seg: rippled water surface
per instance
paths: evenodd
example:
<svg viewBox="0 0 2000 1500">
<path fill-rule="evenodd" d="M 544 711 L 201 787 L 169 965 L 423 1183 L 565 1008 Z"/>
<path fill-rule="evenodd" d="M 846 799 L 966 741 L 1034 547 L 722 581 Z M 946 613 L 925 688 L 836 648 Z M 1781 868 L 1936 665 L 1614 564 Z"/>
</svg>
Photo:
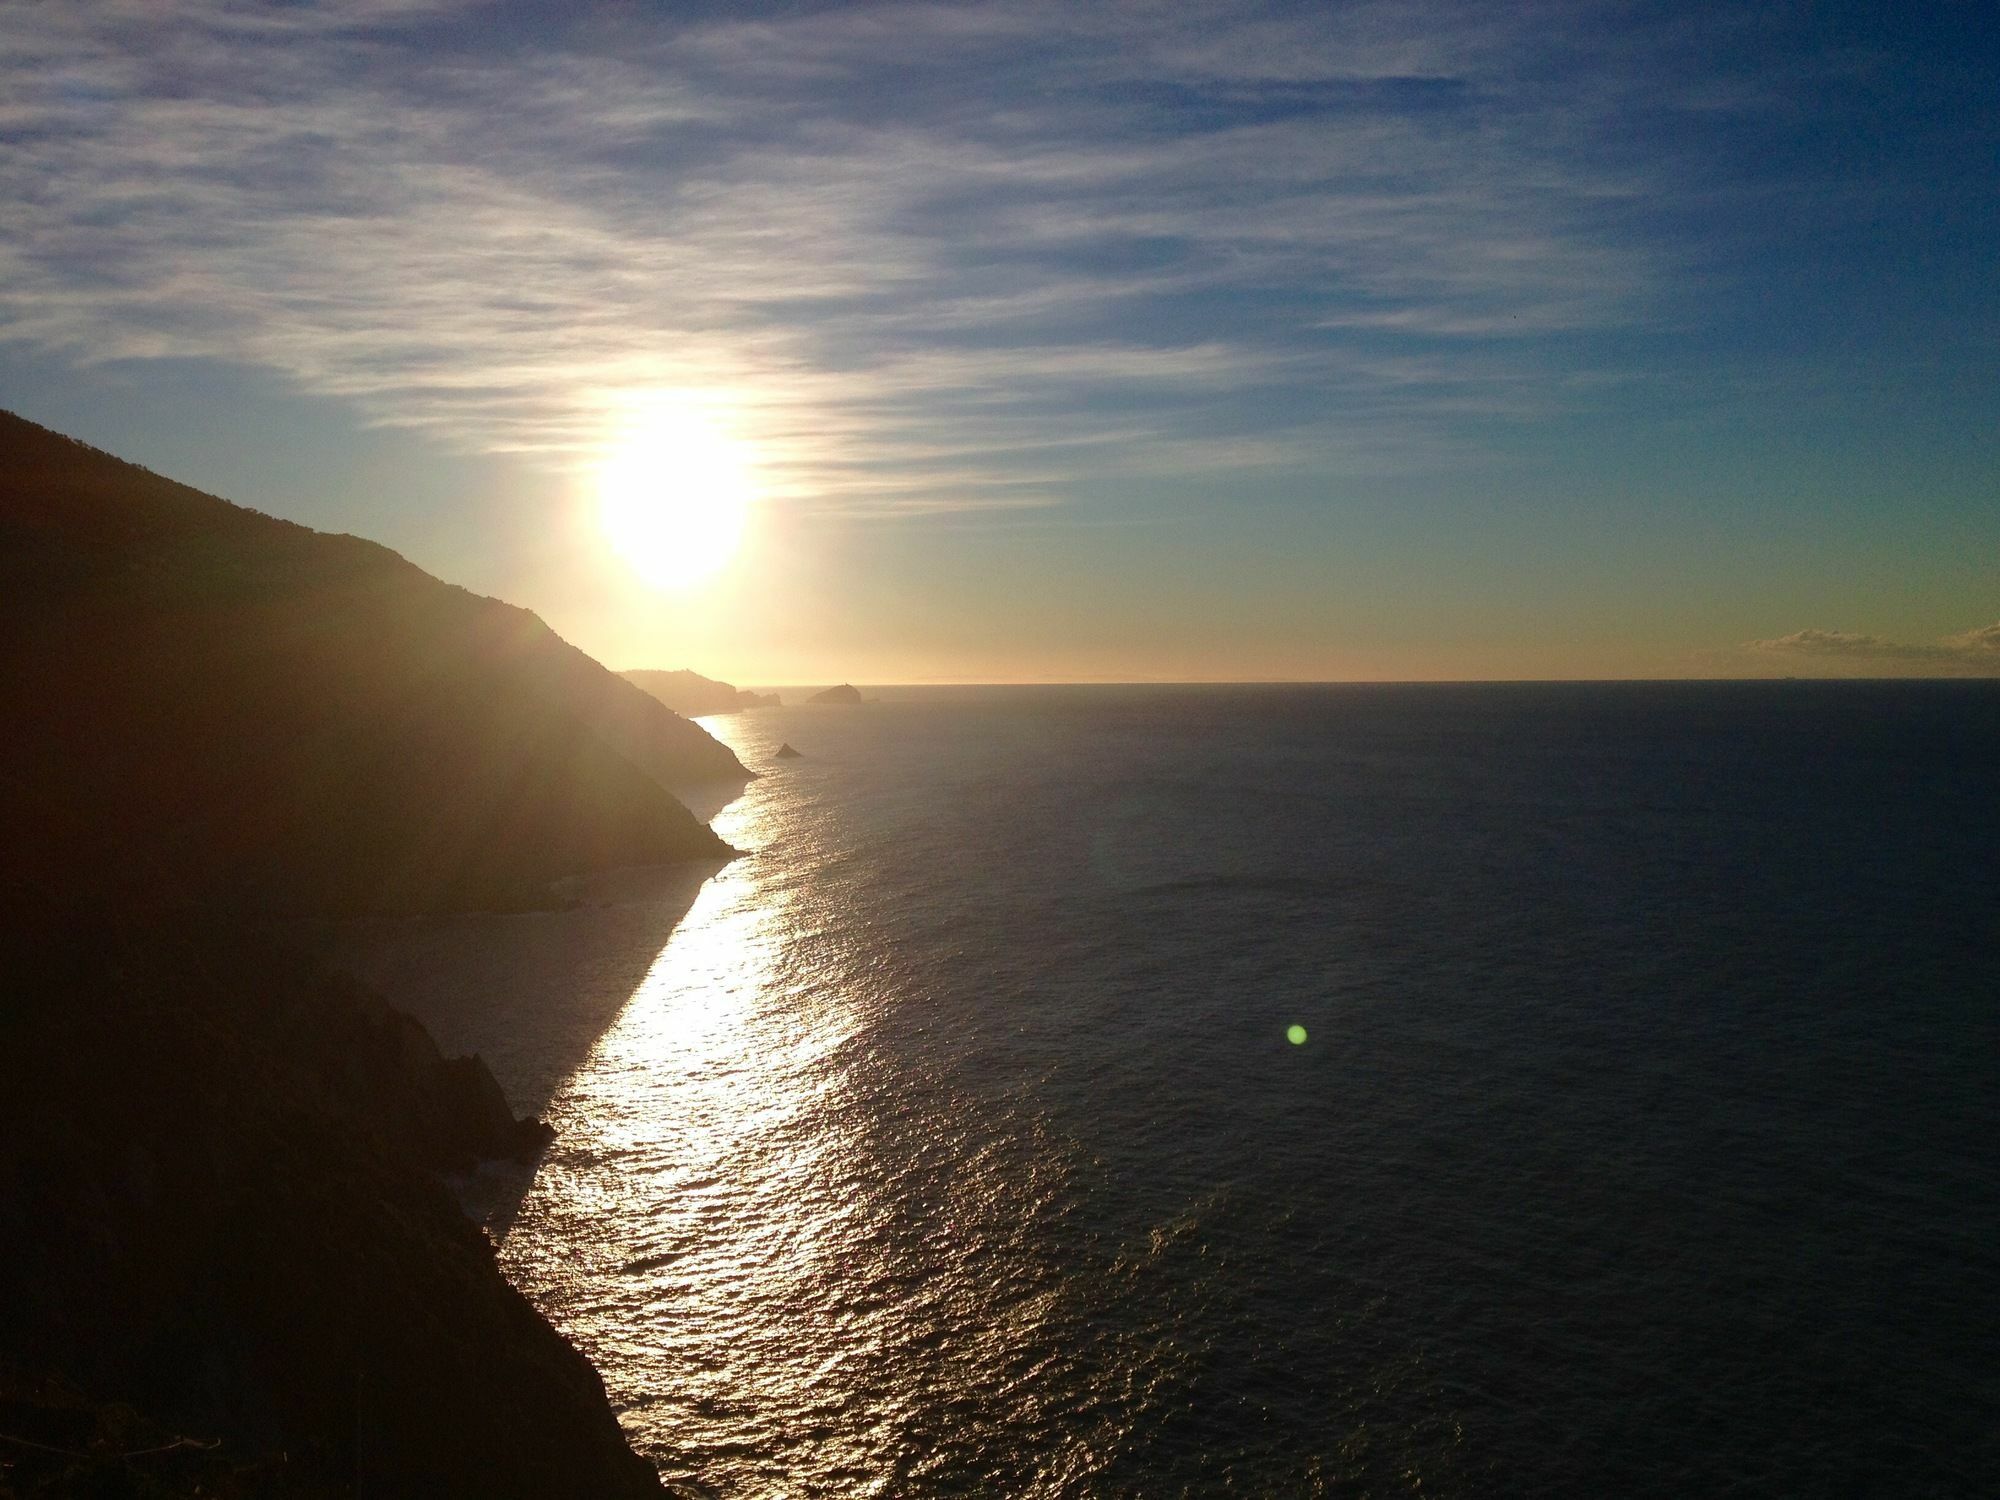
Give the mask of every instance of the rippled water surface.
<svg viewBox="0 0 2000 1500">
<path fill-rule="evenodd" d="M 534 1178 L 475 1183 L 510 1276 L 596 1361 L 637 1445 L 686 1491 L 724 1495 L 1990 1494 L 2000 1456 L 1994 1325 L 2000 1209 L 2000 905 L 2000 695 L 1991 684 L 1538 687 L 1534 688 L 901 690 L 863 708 L 798 707 L 706 721 L 763 775 L 713 819 L 745 856 L 716 871 L 637 872 L 587 886 L 576 911 L 440 923 L 383 934 L 358 962 L 455 1045 L 485 1051 L 518 1107 L 547 1110 L 560 1136 Z"/>
</svg>

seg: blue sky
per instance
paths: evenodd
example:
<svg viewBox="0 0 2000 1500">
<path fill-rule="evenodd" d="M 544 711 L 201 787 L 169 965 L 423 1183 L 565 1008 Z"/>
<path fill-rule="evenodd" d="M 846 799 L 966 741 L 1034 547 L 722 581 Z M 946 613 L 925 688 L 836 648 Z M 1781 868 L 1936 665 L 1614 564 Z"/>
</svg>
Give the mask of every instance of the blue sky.
<svg viewBox="0 0 2000 1500">
<path fill-rule="evenodd" d="M 949 4 L 575 7 L 401 3 L 272 6 L 131 2 L 0 9 L 0 404 L 258 508 L 383 540 L 444 577 L 523 603 L 613 665 L 692 666 L 741 680 L 1565 676 L 1996 670 L 2000 619 L 2000 28 L 1985 5 Z M 760 497 L 744 553 L 699 594 L 657 595 L 609 553 L 590 522 L 590 478 L 631 402 L 659 392 L 698 398 L 754 457 Z"/>
</svg>

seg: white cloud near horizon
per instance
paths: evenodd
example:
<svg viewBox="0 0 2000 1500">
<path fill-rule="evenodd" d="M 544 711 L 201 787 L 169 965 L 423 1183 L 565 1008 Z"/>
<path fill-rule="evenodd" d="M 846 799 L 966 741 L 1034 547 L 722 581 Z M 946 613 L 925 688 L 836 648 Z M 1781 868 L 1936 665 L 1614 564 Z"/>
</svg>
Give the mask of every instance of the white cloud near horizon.
<svg viewBox="0 0 2000 1500">
<path fill-rule="evenodd" d="M 1867 634 L 1809 627 L 1781 637 L 1748 642 L 1745 649 L 1758 652 L 1830 660 L 1979 665 L 2000 669 L 2000 622 L 1930 642 L 1902 642 Z"/>
<path fill-rule="evenodd" d="M 1639 40 L 1588 44 L 1570 27 L 1561 79 L 1535 81 L 1524 63 L 1579 7 L 1374 4 L 1292 15 L 1250 3 L 1135 6 L 872 4 L 757 21 L 646 22 L 616 7 L 516 43 L 489 34 L 476 7 L 387 1 L 272 10 L 201 0 L 0 9 L 0 335 L 82 362 L 193 356 L 247 365 L 464 448 L 572 463 L 597 450 L 628 397 L 658 388 L 701 392 L 737 413 L 774 494 L 812 511 L 875 517 L 1055 503 L 1091 475 L 1230 473 L 1286 464 L 1346 473 L 1451 461 L 1479 422 L 1539 421 L 1642 375 L 1554 342 L 1646 324 L 1679 270 L 1677 249 L 1633 222 L 1674 199 L 1680 163 L 1632 150 L 1619 131 L 1633 112 L 1717 109 L 1714 91 L 1683 97 Z"/>
</svg>

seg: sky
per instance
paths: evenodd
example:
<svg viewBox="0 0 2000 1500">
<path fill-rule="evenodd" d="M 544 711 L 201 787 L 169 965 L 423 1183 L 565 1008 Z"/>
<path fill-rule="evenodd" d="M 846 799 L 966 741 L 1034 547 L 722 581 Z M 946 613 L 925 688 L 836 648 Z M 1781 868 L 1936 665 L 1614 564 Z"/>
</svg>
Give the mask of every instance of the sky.
<svg viewBox="0 0 2000 1500">
<path fill-rule="evenodd" d="M 1383 3 L 601 4 L 104 2 L 0 5 L 0 406 L 258 510 L 382 541 L 447 580 L 524 605 L 613 667 L 688 667 L 742 683 L 2000 674 L 2000 25 L 1989 4 Z M 628 487 L 646 463 L 659 470 L 659 523 L 643 542 L 603 523 L 607 474 Z M 648 565 L 647 548 L 697 554 L 726 512 L 736 549 L 696 579 Z"/>
</svg>

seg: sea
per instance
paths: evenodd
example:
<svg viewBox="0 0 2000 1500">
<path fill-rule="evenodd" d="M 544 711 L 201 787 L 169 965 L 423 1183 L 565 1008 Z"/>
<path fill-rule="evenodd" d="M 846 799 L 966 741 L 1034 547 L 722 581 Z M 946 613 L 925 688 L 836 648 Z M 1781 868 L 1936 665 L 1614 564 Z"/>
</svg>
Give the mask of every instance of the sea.
<svg viewBox="0 0 2000 1500">
<path fill-rule="evenodd" d="M 878 689 L 859 707 L 796 705 L 703 720 L 759 777 L 691 800 L 741 858 L 573 882 L 565 910 L 374 925 L 356 933 L 350 961 L 457 1050 L 483 1053 L 518 1110 L 546 1115 L 558 1136 L 535 1169 L 490 1169 L 459 1185 L 517 1286 L 594 1361 L 631 1440 L 679 1494 L 714 1496 L 1963 1496 L 2000 1494 L 2000 681 L 1690 683 Z"/>
</svg>

